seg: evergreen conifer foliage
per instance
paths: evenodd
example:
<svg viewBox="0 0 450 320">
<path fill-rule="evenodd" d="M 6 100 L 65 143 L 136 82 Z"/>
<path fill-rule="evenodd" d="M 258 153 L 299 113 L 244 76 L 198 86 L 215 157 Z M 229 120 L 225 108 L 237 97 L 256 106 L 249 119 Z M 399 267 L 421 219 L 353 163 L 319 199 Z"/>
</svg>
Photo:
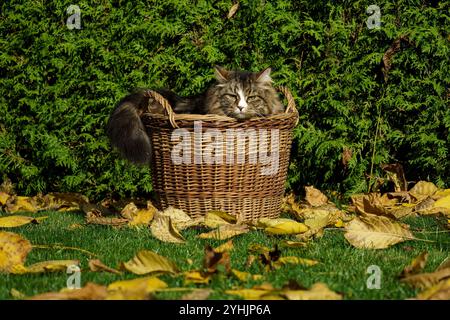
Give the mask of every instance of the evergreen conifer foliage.
<svg viewBox="0 0 450 320">
<path fill-rule="evenodd" d="M 108 143 L 104 129 L 108 117 L 117 102 L 132 89 L 138 87 L 169 88 L 182 95 L 196 94 L 206 89 L 213 80 L 212 65 L 256 71 L 271 65 L 275 84 L 288 86 L 294 94 L 301 117 L 296 129 L 288 185 L 295 189 L 306 184 L 350 193 L 368 190 L 369 173 L 374 177 L 382 175 L 380 164 L 398 162 L 402 164 L 410 180 L 428 179 L 440 185 L 450 184 L 450 15 L 449 1 L 407 0 L 389 1 L 296 1 L 242 0 L 235 15 L 226 17 L 234 2 L 228 0 L 191 2 L 186 0 L 151 1 L 117 1 L 79 2 L 81 29 L 66 27 L 68 1 L 11 1 L 1 3 L 0 22 L 0 164 L 0 179 L 10 178 L 20 194 L 55 191 L 76 191 L 98 199 L 108 195 L 142 195 L 151 191 L 151 174 L 147 168 L 133 166 L 121 159 Z M 370 4 L 380 7 L 381 28 L 368 28 L 366 21 L 371 15 L 365 11 Z M 407 38 L 392 55 L 386 78 L 381 62 L 394 41 Z"/>
</svg>

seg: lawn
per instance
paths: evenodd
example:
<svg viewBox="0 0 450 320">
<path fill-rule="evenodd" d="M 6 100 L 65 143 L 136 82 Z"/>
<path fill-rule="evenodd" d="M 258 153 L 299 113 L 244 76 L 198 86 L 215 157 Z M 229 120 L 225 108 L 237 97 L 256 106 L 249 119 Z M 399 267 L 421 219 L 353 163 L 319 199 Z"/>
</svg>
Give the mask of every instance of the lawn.
<svg viewBox="0 0 450 320">
<path fill-rule="evenodd" d="M 291 265 L 267 272 L 257 264 L 253 264 L 249 269 L 245 267 L 248 245 L 256 243 L 271 247 L 290 236 L 271 236 L 261 231 L 255 231 L 233 238 L 234 248 L 231 252 L 231 260 L 232 268 L 257 274 L 263 274 L 264 280 L 253 280 L 243 283 L 232 275 L 220 274 L 214 277 L 210 285 L 184 285 L 182 275 L 175 276 L 163 275 L 159 277 L 171 287 L 209 287 L 213 289 L 210 299 L 231 299 L 239 297 L 226 295 L 223 291 L 236 287 L 249 287 L 264 282 L 269 282 L 275 287 L 281 287 L 292 279 L 308 288 L 316 282 L 324 282 L 332 290 L 343 294 L 345 299 L 404 299 L 414 297 L 419 291 L 399 281 L 398 276 L 406 265 L 415 257 L 425 250 L 430 254 L 424 272 L 432 272 L 449 255 L 450 241 L 448 232 L 435 217 L 426 217 L 422 216 L 403 220 L 410 225 L 416 237 L 431 241 L 407 241 L 382 250 L 355 249 L 344 238 L 342 229 L 336 228 L 326 229 L 323 237 L 312 241 L 304 248 L 282 248 L 282 256 L 296 256 L 316 260 L 320 263 L 313 266 Z M 97 225 L 85 225 L 84 214 L 75 212 L 40 212 L 34 216 L 49 216 L 38 225 L 31 224 L 8 230 L 19 234 L 28 239 L 34 245 L 46 245 L 53 244 L 81 248 L 95 253 L 97 258 L 110 267 L 119 267 L 120 263 L 131 259 L 137 251 L 144 249 L 152 250 L 173 260 L 182 271 L 201 268 L 206 244 L 215 247 L 225 241 L 199 239 L 195 236 L 205 230 L 199 229 L 189 229 L 182 232 L 186 239 L 186 244 L 179 244 L 164 243 L 152 237 L 147 227 L 139 229 L 128 227 L 117 228 Z M 51 291 L 58 291 L 66 286 L 67 276 L 64 272 L 56 273 L 15 275 L 11 274 L 0 274 L 0 299 L 13 299 L 10 290 L 15 289 L 28 296 Z M 106 285 L 117 280 L 130 279 L 139 277 L 128 272 L 118 275 L 102 272 L 90 272 L 87 265 L 90 255 L 79 251 L 63 249 L 33 248 L 27 258 L 26 265 L 45 260 L 68 259 L 78 259 L 82 268 L 81 281 L 82 286 L 89 282 Z M 368 289 L 365 284 L 369 275 L 365 272 L 370 265 L 377 265 L 382 269 L 381 289 Z M 156 298 L 167 299 L 180 298 L 185 292 L 162 292 L 156 294 Z M 73 224 L 81 224 L 79 228 L 74 228 Z"/>
</svg>

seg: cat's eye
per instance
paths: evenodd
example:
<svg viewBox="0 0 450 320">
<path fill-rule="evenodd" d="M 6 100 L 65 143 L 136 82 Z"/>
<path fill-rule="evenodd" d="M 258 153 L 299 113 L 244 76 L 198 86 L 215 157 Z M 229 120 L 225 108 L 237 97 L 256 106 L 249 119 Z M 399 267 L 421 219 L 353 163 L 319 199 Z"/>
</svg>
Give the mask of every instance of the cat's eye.
<svg viewBox="0 0 450 320">
<path fill-rule="evenodd" d="M 260 99 L 259 96 L 249 96 L 247 99 L 249 102 L 256 101 Z"/>
<path fill-rule="evenodd" d="M 237 96 L 233 94 L 224 94 L 224 97 L 231 100 L 236 100 L 237 98 Z"/>
</svg>

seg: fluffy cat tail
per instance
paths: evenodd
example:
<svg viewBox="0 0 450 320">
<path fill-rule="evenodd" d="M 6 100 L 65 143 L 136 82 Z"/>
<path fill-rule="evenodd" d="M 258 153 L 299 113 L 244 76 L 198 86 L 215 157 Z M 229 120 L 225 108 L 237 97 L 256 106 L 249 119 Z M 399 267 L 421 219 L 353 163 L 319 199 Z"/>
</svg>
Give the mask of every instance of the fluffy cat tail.
<svg viewBox="0 0 450 320">
<path fill-rule="evenodd" d="M 119 151 L 124 158 L 136 164 L 144 165 L 149 163 L 151 158 L 151 143 L 140 117 L 148 105 L 149 98 L 144 95 L 144 91 L 139 91 L 129 95 L 122 99 L 112 113 L 109 119 L 106 132 L 112 145 Z"/>
<path fill-rule="evenodd" d="M 123 157 L 136 164 L 144 165 L 149 164 L 151 157 L 151 144 L 150 139 L 141 120 L 141 115 L 145 112 L 149 112 L 163 114 L 164 110 L 162 106 L 152 98 L 145 94 L 145 90 L 141 89 L 127 96 L 120 101 L 112 113 L 107 124 L 106 132 L 112 145 L 117 148 Z M 177 113 L 197 113 L 201 111 L 204 97 L 201 95 L 184 98 L 177 95 L 170 90 L 160 89 L 155 91 L 165 98 Z"/>
</svg>

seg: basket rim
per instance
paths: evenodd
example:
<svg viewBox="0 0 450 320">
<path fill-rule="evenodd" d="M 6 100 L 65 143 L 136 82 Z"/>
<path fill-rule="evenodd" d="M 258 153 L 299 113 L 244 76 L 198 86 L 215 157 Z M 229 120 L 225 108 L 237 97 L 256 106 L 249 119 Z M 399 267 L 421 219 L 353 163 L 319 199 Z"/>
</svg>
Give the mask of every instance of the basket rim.
<svg viewBox="0 0 450 320">
<path fill-rule="evenodd" d="M 189 123 L 199 121 L 215 123 L 219 123 L 226 126 L 227 124 L 234 125 L 239 124 L 243 126 L 247 126 L 258 123 L 260 124 L 263 122 L 269 126 L 272 121 L 278 122 L 284 120 L 284 121 L 295 119 L 295 127 L 298 123 L 299 119 L 299 114 L 295 104 L 295 102 L 288 88 L 284 87 L 276 87 L 275 89 L 284 95 L 288 101 L 288 105 L 283 113 L 259 117 L 255 117 L 245 120 L 238 120 L 234 118 L 223 115 L 209 114 L 178 114 L 173 111 L 171 106 L 166 99 L 156 92 L 151 90 L 147 91 L 147 94 L 153 96 L 158 102 L 162 104 L 166 112 L 163 114 L 157 114 L 149 112 L 145 112 L 140 116 L 150 120 L 169 121 L 173 128 L 179 128 L 177 122 L 184 122 L 183 128 L 186 124 L 185 122 Z"/>
</svg>

